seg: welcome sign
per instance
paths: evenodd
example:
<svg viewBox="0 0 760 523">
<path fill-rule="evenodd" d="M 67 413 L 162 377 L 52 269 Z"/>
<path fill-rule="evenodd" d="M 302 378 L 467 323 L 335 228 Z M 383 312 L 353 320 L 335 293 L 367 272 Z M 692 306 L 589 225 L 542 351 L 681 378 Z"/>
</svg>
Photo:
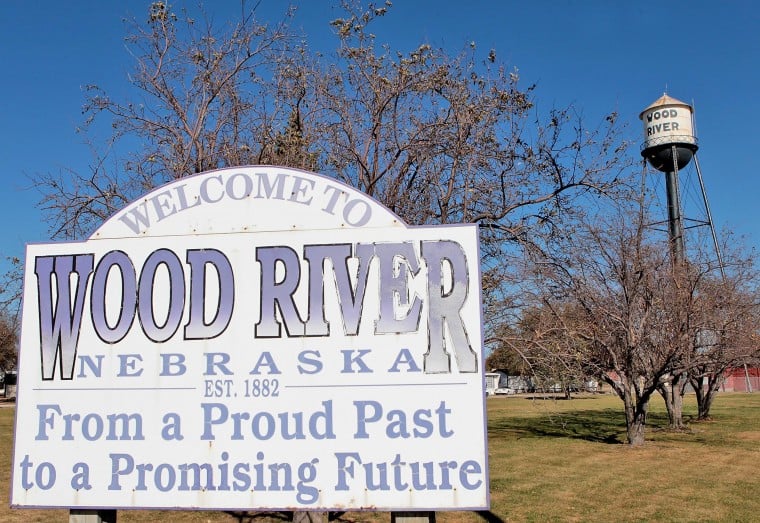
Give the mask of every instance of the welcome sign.
<svg viewBox="0 0 760 523">
<path fill-rule="evenodd" d="M 487 509 L 489 505 L 477 227 L 471 225 L 409 227 L 382 205 L 352 188 L 317 174 L 279 167 L 245 167 L 208 172 L 177 181 L 153 191 L 115 215 L 85 242 L 32 245 L 27 247 L 11 504 L 20 507 L 342 510 Z"/>
</svg>

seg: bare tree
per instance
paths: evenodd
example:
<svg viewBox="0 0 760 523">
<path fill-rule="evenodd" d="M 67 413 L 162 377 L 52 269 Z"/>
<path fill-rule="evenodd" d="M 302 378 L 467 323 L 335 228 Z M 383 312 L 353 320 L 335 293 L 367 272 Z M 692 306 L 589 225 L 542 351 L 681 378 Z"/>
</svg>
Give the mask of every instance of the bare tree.
<svg viewBox="0 0 760 523">
<path fill-rule="evenodd" d="M 23 269 L 21 259 L 17 257 L 6 257 L 6 261 L 9 266 L 8 270 L 0 277 L 0 310 L 4 311 L 8 313 L 15 311 L 14 315 L 18 314 L 18 304 L 20 301 L 22 290 L 21 282 Z"/>
<path fill-rule="evenodd" d="M 17 354 L 18 328 L 16 316 L 9 314 L 5 309 L 0 314 L 0 371 L 15 370 L 17 362 Z"/>
<path fill-rule="evenodd" d="M 163 0 L 150 4 L 147 21 L 130 20 L 126 43 L 136 65 L 128 77 L 133 92 L 127 100 L 115 99 L 96 85 L 87 86 L 84 110 L 87 119 L 82 129 L 93 133 L 93 163 L 86 172 L 67 171 L 46 175 L 35 181 L 43 195 L 41 206 L 51 225 L 51 237 L 78 238 L 88 234 L 113 213 L 146 191 L 177 178 L 219 167 L 269 162 L 275 156 L 275 142 L 292 112 L 293 96 L 281 88 L 276 97 L 271 94 L 280 87 L 271 72 L 289 60 L 291 34 L 284 24 L 273 26 L 258 20 L 255 10 L 244 10 L 238 20 L 220 28 L 207 19 L 195 20 L 183 11 L 175 11 Z M 110 125 L 111 135 L 102 135 L 102 124 Z"/>
<path fill-rule="evenodd" d="M 674 371 L 663 377 L 657 388 L 665 403 L 671 429 L 680 430 L 685 427 L 683 417 L 683 398 L 688 380 L 688 373 L 694 364 L 697 335 L 703 328 L 705 320 L 711 316 L 712 311 L 704 308 L 705 304 L 704 284 L 713 272 L 709 266 L 692 263 L 687 263 L 671 258 L 673 276 L 672 283 L 666 290 L 661 310 L 657 312 L 660 327 L 655 342 L 672 348 L 674 355 Z"/>
<path fill-rule="evenodd" d="M 373 25 L 390 7 L 343 2 L 344 15 L 331 23 L 338 41 L 335 55 L 323 57 L 295 39 L 285 23 L 273 27 L 258 20 L 254 9 L 244 8 L 239 20 L 222 30 L 207 20 L 194 20 L 160 1 L 152 3 L 147 21 L 132 21 L 127 42 L 135 61 L 131 96 L 122 101 L 95 87 L 88 88 L 85 109 L 96 146 L 93 164 L 87 172 L 65 172 L 41 177 L 37 182 L 54 237 L 81 238 L 129 201 L 161 183 L 208 169 L 245 164 L 278 164 L 317 170 L 355 186 L 381 201 L 410 224 L 471 222 L 480 223 L 488 325 L 498 325 L 511 307 L 512 270 L 509 256 L 520 257 L 523 246 L 558 231 L 562 215 L 575 210 L 584 196 L 612 191 L 628 164 L 614 112 L 598 126 L 588 127 L 572 107 L 549 110 L 544 117 L 535 105 L 533 86 L 519 88 L 517 71 L 499 62 L 495 51 L 482 52 L 472 43 L 455 56 L 424 43 L 405 53 L 377 43 Z M 105 123 L 113 130 L 107 139 L 96 135 Z"/>
<path fill-rule="evenodd" d="M 583 313 L 572 302 L 560 300 L 545 300 L 540 306 L 533 304 L 523 311 L 521 319 L 514 329 L 499 328 L 494 338 L 499 344 L 490 357 L 488 361 L 510 361 L 512 367 L 520 370 L 522 375 L 530 378 L 538 388 L 555 392 L 563 392 L 566 398 L 570 397 L 573 390 L 582 387 L 588 380 L 596 378 L 599 374 L 599 365 L 590 358 L 591 351 L 587 340 L 575 332 L 575 326 L 583 323 Z"/>
<path fill-rule="evenodd" d="M 18 355 L 19 307 L 22 289 L 21 283 L 22 279 L 22 267 L 20 258 L 11 257 L 7 259 L 10 266 L 9 270 L 0 278 L 0 370 L 5 371 L 16 369 Z"/>
<path fill-rule="evenodd" d="M 486 359 L 485 364 L 486 370 L 503 370 L 515 375 L 530 375 L 530 368 L 526 360 L 521 353 L 519 349 L 513 349 L 510 342 L 520 337 L 518 332 L 510 324 L 501 324 L 495 328 L 495 334 L 492 338 L 495 348 Z"/>
<path fill-rule="evenodd" d="M 716 256 L 712 245 L 708 248 L 695 241 L 688 251 L 686 261 L 675 261 L 673 270 L 676 283 L 668 299 L 669 306 L 660 313 L 666 321 L 660 334 L 663 342 L 682 348 L 680 352 L 682 372 L 673 374 L 657 388 L 665 400 L 671 429 L 684 429 L 683 412 L 683 398 L 687 385 L 691 385 L 696 395 L 698 407 L 698 419 L 708 418 L 710 406 L 728 370 L 751 360 L 758 352 L 755 342 L 758 332 L 759 304 L 757 262 L 754 252 L 745 252 L 741 241 L 726 233 L 722 249 L 724 265 L 720 269 L 715 261 Z"/>
<path fill-rule="evenodd" d="M 375 197 L 411 224 L 474 222 L 480 224 L 487 316 L 492 327 L 504 323 L 504 313 L 511 308 L 512 274 L 509 259 L 537 237 L 556 232 L 561 215 L 574 209 L 585 195 L 610 192 L 628 166 L 623 153 L 628 145 L 620 137 L 615 113 L 608 116 L 599 127 L 588 128 L 573 108 L 551 109 L 544 118 L 535 105 L 533 85 L 520 89 L 518 72 L 499 63 L 494 49 L 482 54 L 473 43 L 453 55 L 424 43 L 409 52 L 400 52 L 378 43 L 371 24 L 387 13 L 387 6 L 362 8 L 344 1 L 344 16 L 332 22 L 340 44 L 328 67 L 319 67 L 319 77 L 300 75 L 316 81 L 307 87 L 308 117 L 303 119 L 309 135 L 317 139 L 310 146 L 320 155 L 319 168 Z"/>
<path fill-rule="evenodd" d="M 703 323 L 695 334 L 693 363 L 688 373 L 688 379 L 696 395 L 699 420 L 709 419 L 711 406 L 724 380 L 727 371 L 757 362 L 760 351 L 760 281 L 754 252 L 743 253 L 729 237 L 723 252 L 729 252 L 723 278 L 715 276 L 704 283 L 701 293 L 700 311 L 704 317 Z"/>
<path fill-rule="evenodd" d="M 642 199 L 622 202 L 611 213 L 582 216 L 575 224 L 567 237 L 556 237 L 540 252 L 536 253 L 528 270 L 532 277 L 529 290 L 533 300 L 556 318 L 555 324 L 563 329 L 567 338 L 584 341 L 553 346 L 565 351 L 553 356 L 563 361 L 582 361 L 587 367 L 594 366 L 599 376 L 610 385 L 623 402 L 626 419 L 627 442 L 632 445 L 644 443 L 644 432 L 651 396 L 674 375 L 685 371 L 684 346 L 669 339 L 674 331 L 668 327 L 673 318 L 667 313 L 681 284 L 681 274 L 675 270 L 669 256 L 667 243 L 650 238 Z M 571 307 L 574 314 L 562 314 Z"/>
<path fill-rule="evenodd" d="M 594 214 L 576 213 L 577 220 L 567 225 L 568 234 L 549 237 L 547 243 L 534 250 L 526 265 L 525 306 L 522 335 L 513 345 L 520 345 L 526 358 L 543 361 L 545 365 L 567 375 L 580 377 L 595 373 L 611 385 L 624 404 L 628 442 L 633 445 L 642 444 L 649 400 L 658 391 L 665 400 L 671 428 L 683 428 L 683 394 L 689 380 L 697 391 L 700 415 L 707 411 L 725 371 L 756 355 L 755 343 L 758 337 L 758 280 L 754 253 L 743 253 L 740 242 L 730 241 L 724 251 L 727 267 L 723 278 L 713 262 L 715 253 L 692 248 L 686 261 L 674 259 L 666 238 L 650 227 L 649 202 L 644 192 L 631 189 L 627 198 L 611 201 Z"/>
</svg>

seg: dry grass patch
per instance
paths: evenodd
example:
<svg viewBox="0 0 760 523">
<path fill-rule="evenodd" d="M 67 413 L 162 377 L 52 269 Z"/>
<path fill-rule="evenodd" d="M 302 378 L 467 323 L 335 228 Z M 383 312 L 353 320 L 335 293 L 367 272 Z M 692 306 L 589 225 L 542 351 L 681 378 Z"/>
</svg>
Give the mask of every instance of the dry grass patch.
<svg viewBox="0 0 760 523">
<path fill-rule="evenodd" d="M 735 434 L 736 438 L 746 441 L 760 441 L 760 431 L 742 431 L 744 432 L 739 432 Z"/>
</svg>

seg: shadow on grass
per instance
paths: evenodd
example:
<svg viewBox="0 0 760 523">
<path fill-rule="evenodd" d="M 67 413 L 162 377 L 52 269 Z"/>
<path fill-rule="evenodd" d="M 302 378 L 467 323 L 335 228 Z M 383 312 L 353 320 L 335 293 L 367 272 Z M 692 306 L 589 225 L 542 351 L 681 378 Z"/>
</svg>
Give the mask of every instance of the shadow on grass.
<svg viewBox="0 0 760 523">
<path fill-rule="evenodd" d="M 290 511 L 266 512 L 226 511 L 225 513 L 232 517 L 236 521 L 240 523 L 251 523 L 262 520 L 268 521 L 294 521 L 295 517 L 295 513 Z M 346 513 L 342 511 L 337 512 L 327 512 L 327 521 L 349 521 L 341 519 Z M 310 514 L 306 512 L 300 514 L 300 520 L 304 522 L 312 521 Z M 313 521 L 323 521 L 322 511 L 316 511 Z"/>
<path fill-rule="evenodd" d="M 477 511 L 476 513 L 485 521 L 488 523 L 506 523 L 502 518 L 490 511 Z"/>
<path fill-rule="evenodd" d="M 236 511 L 225 511 L 225 513 L 232 517 L 236 521 L 240 523 L 248 523 L 264 519 L 268 521 L 276 520 L 281 521 L 292 521 L 292 517 L 290 512 L 258 512 Z"/>
<path fill-rule="evenodd" d="M 264 519 L 267 521 L 294 521 L 294 512 L 249 512 L 227 511 L 226 513 L 240 523 L 252 523 L 258 520 Z M 502 518 L 490 511 L 477 511 L 476 514 L 482 518 L 482 520 L 488 523 L 506 523 Z M 336 521 L 349 523 L 354 520 L 348 519 L 342 519 L 346 512 L 338 511 L 340 512 L 329 512 L 327 521 Z M 317 516 L 313 521 L 324 521 L 321 516 Z M 309 522 L 313 520 L 307 517 L 301 521 Z"/>
<path fill-rule="evenodd" d="M 569 438 L 609 444 L 620 444 L 625 443 L 625 417 L 622 410 L 612 409 L 603 410 L 582 410 L 570 412 L 552 412 L 536 416 L 516 418 L 505 418 L 489 420 L 488 427 L 489 437 L 496 436 L 517 438 L 532 437 Z M 649 413 L 647 420 L 647 427 L 651 429 L 667 426 L 667 417 L 659 413 Z"/>
</svg>

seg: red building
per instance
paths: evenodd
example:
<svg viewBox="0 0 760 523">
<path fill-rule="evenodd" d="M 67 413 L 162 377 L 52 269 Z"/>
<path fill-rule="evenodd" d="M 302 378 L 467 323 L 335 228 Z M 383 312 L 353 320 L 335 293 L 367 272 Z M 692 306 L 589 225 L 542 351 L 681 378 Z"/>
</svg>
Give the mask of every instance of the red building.
<svg viewBox="0 0 760 523">
<path fill-rule="evenodd" d="M 721 388 L 722 391 L 731 392 L 749 392 L 760 391 L 760 367 L 740 367 L 727 371 L 725 377 L 725 381 Z"/>
</svg>

